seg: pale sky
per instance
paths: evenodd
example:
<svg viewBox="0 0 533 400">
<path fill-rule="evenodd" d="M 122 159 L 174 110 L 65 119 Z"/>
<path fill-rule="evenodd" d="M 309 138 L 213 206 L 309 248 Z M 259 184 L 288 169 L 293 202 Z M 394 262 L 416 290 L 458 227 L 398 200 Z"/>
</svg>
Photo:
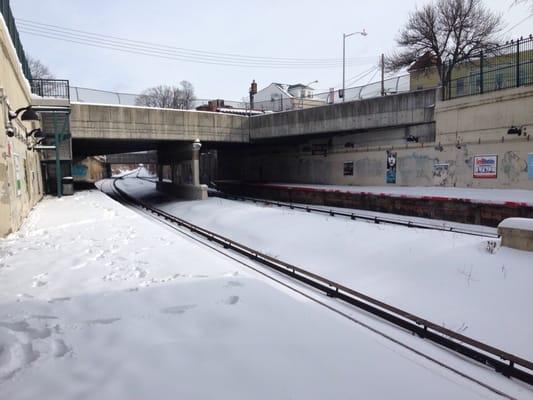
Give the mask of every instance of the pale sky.
<svg viewBox="0 0 533 400">
<path fill-rule="evenodd" d="M 195 50 L 261 57 L 312 59 L 336 59 L 338 65 L 328 68 L 319 68 L 315 65 L 287 68 L 275 68 L 211 65 L 125 53 L 21 33 L 21 37 L 26 53 L 40 60 L 47 65 L 57 78 L 70 80 L 70 85 L 130 93 L 138 93 L 147 87 L 163 84 L 176 84 L 183 80 L 189 80 L 195 88 L 197 97 L 240 100 L 247 95 L 250 82 L 255 79 L 260 89 L 273 82 L 306 84 L 315 80 L 320 81 L 312 86 L 320 92 L 332 87 L 339 88 L 342 80 L 342 34 L 366 29 L 368 37 L 356 36 L 348 38 L 346 44 L 347 58 L 356 58 L 356 62 L 347 68 L 347 80 L 377 65 L 379 55 L 394 50 L 397 33 L 406 20 L 408 13 L 424 2 L 412 0 L 395 1 L 317 0 L 296 1 L 280 0 L 247 1 L 227 0 L 220 1 L 200 0 L 196 1 L 132 0 L 11 0 L 11 7 L 16 18 L 128 39 Z M 533 17 L 512 28 L 531 13 L 531 9 L 524 5 L 511 7 L 512 0 L 485 0 L 486 5 L 503 16 L 507 26 L 505 39 L 533 34 Z M 354 85 L 365 84 L 380 78 L 372 72 Z"/>
</svg>

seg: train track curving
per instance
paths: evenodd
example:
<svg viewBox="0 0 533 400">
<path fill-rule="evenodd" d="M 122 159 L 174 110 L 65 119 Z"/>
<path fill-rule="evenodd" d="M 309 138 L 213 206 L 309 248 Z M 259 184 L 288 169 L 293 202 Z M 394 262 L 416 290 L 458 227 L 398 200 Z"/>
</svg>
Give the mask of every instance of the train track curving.
<svg viewBox="0 0 533 400">
<path fill-rule="evenodd" d="M 237 253 L 259 264 L 316 290 L 375 316 L 417 336 L 491 368 L 507 377 L 516 379 L 533 386 L 533 362 L 522 358 L 439 325 L 428 320 L 354 290 L 295 265 L 290 264 L 175 216 L 131 196 L 116 185 L 118 178 L 111 181 L 111 190 L 100 189 L 118 201 L 141 210 L 176 230 L 253 270 L 329 309 L 415 353 L 507 399 L 515 398 L 490 385 L 410 346 L 334 307 L 323 300 L 309 295 L 298 288 L 290 285 L 252 265 L 232 256 L 229 252 Z"/>
</svg>

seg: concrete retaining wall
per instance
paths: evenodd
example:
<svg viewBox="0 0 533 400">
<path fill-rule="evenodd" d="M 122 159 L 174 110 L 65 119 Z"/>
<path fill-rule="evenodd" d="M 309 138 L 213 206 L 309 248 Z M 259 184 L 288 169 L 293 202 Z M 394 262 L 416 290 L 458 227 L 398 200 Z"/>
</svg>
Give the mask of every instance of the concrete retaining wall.
<svg viewBox="0 0 533 400">
<path fill-rule="evenodd" d="M 216 186 L 225 193 L 289 202 L 331 206 L 375 211 L 420 217 L 453 221 L 464 223 L 491 226 L 497 226 L 503 219 L 511 217 L 522 217 L 533 218 L 533 207 L 505 204 L 475 203 L 467 200 L 459 199 L 427 198 L 416 198 L 388 196 L 383 194 L 355 193 L 308 188 L 279 186 L 235 182 L 219 181 Z"/>
<path fill-rule="evenodd" d="M 529 86 L 460 99 L 449 102 L 438 102 L 435 111 L 436 124 L 429 123 L 413 126 L 384 128 L 358 133 L 337 133 L 329 137 L 317 138 L 303 138 L 296 144 L 273 145 L 257 144 L 247 150 L 219 152 L 220 165 L 219 174 L 220 179 L 233 179 L 253 181 L 312 183 L 343 185 L 386 185 L 387 152 L 395 153 L 397 162 L 395 186 L 446 186 L 492 188 L 512 188 L 533 189 L 533 173 L 528 172 L 528 158 L 533 157 L 533 141 L 528 131 L 533 124 L 533 86 Z M 492 155 L 497 156 L 496 176 L 488 178 L 474 177 L 474 163 L 477 156 Z M 522 136 L 506 134 L 511 125 L 523 126 Z M 353 163 L 353 174 L 344 175 L 344 163 Z M 406 137 L 411 134 L 419 138 L 419 143 L 407 142 Z"/>
<path fill-rule="evenodd" d="M 31 102 L 29 86 L 23 74 L 18 58 L 12 45 L 9 33 L 5 29 L 5 25 L 0 24 L 0 159 L 0 238 L 18 229 L 25 217 L 31 209 L 43 196 L 41 171 L 38 152 L 27 150 L 26 137 L 26 132 L 34 128 L 40 127 L 38 123 L 22 123 L 20 118 L 13 119 L 11 122 L 16 133 L 14 137 L 8 137 L 6 133 L 7 115 L 8 107 L 12 110 L 28 106 Z"/>
</svg>

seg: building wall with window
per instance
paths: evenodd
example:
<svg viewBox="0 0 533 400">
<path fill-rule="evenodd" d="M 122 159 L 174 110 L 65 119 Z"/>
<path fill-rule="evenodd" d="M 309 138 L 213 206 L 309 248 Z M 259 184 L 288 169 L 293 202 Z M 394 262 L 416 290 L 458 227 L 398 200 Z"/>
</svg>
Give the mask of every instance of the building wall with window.
<svg viewBox="0 0 533 400">
<path fill-rule="evenodd" d="M 29 85 L 24 75 L 9 33 L 3 19 L 0 14 L 0 170 L 0 238 L 18 229 L 31 209 L 42 197 L 42 179 L 38 152 L 28 150 L 25 133 L 40 126 L 38 122 L 24 123 L 18 117 L 10 121 L 15 133 L 13 137 L 8 137 L 6 129 L 9 122 L 8 111 L 28 106 L 31 102 L 31 98 Z"/>
</svg>

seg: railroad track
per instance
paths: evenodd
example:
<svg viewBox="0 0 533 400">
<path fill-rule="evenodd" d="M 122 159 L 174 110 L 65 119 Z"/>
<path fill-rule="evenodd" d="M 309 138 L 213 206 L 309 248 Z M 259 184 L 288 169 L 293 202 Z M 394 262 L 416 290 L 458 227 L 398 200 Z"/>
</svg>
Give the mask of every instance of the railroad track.
<svg viewBox="0 0 533 400">
<path fill-rule="evenodd" d="M 309 213 L 313 212 L 322 214 L 326 214 L 333 217 L 338 216 L 345 217 L 355 221 L 355 220 L 371 222 L 378 224 L 382 223 L 407 227 L 412 228 L 426 229 L 463 234 L 481 237 L 496 238 L 500 238 L 497 233 L 486 230 L 478 230 L 455 225 L 437 224 L 424 221 L 420 217 L 415 220 L 397 215 L 392 216 L 372 215 L 371 211 L 367 212 L 355 211 L 342 211 L 324 206 L 315 206 L 263 199 L 238 195 L 228 194 L 218 190 L 209 190 L 209 196 L 222 198 L 230 200 L 257 203 L 273 206 L 291 208 L 289 209 L 304 211 Z M 153 183 L 157 182 L 157 179 L 137 176 L 135 178 Z"/>
<path fill-rule="evenodd" d="M 221 245 L 226 251 L 235 252 L 303 284 L 324 293 L 329 297 L 338 299 L 344 302 L 414 334 L 422 339 L 430 341 L 481 364 L 489 367 L 509 378 L 514 378 L 533 386 L 533 363 L 527 360 L 441 326 L 428 320 L 388 304 L 299 267 L 275 258 L 166 212 L 131 196 L 117 186 L 116 182 L 119 178 L 112 181 L 112 188 L 115 194 L 111 196 L 120 202 L 143 209 L 182 233 L 204 244 L 207 243 L 191 235 L 191 233 L 207 240 L 209 247 L 217 249 L 211 244 Z M 250 265 L 230 256 L 234 260 L 303 295 L 335 312 L 424 357 L 474 382 L 499 395 L 509 399 L 515 398 L 489 385 L 423 353 L 331 306 L 306 294 L 300 290 L 290 286 Z M 217 251 L 227 256 L 219 247 Z"/>
<path fill-rule="evenodd" d="M 500 236 L 496 233 L 449 225 L 439 224 L 433 224 L 428 222 L 424 222 L 419 219 L 415 220 L 398 216 L 388 217 L 381 215 L 369 215 L 369 213 L 363 213 L 359 211 L 343 211 L 326 207 L 313 206 L 262 199 L 237 195 L 232 195 L 219 191 L 210 191 L 208 195 L 231 200 L 242 201 L 265 204 L 280 207 L 284 207 L 296 210 L 326 214 L 333 217 L 338 216 L 345 217 L 354 220 L 373 222 L 377 224 L 382 223 L 403 226 L 411 228 L 415 228 L 435 230 L 484 237 L 497 238 Z"/>
</svg>

